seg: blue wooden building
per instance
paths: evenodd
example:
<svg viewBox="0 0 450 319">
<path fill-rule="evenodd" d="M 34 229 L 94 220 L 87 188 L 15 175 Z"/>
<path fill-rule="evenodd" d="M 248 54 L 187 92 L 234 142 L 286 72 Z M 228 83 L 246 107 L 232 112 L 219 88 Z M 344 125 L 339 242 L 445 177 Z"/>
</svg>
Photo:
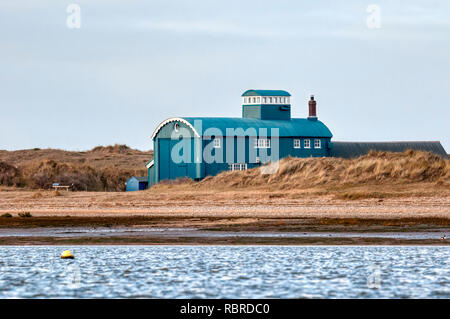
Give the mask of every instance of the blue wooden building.
<svg viewBox="0 0 450 319">
<path fill-rule="evenodd" d="M 148 189 L 148 177 L 141 177 L 133 176 L 129 178 L 126 183 L 126 191 L 134 191 L 145 190 L 147 187 Z"/>
<path fill-rule="evenodd" d="M 309 104 L 309 116 L 305 118 L 291 118 L 291 112 L 290 93 L 280 90 L 249 90 L 242 94 L 242 118 L 182 117 L 170 118 L 164 121 L 157 127 L 152 136 L 154 147 L 154 159 L 147 164 L 149 186 L 164 180 L 172 180 L 186 177 L 196 180 L 228 170 L 241 170 L 248 169 L 289 156 L 302 157 L 324 157 L 330 155 L 330 142 L 332 134 L 325 124 L 318 120 L 316 110 L 316 102 L 312 95 Z"/>
</svg>

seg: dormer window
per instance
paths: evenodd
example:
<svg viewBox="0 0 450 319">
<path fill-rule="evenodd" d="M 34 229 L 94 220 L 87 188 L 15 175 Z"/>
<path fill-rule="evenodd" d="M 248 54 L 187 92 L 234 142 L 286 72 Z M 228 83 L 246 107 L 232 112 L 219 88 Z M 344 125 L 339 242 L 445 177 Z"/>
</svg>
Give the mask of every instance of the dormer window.
<svg viewBox="0 0 450 319">
<path fill-rule="evenodd" d="M 288 104 L 291 102 L 290 101 L 289 97 L 275 96 L 264 97 L 262 96 L 255 96 L 253 97 L 244 97 L 243 100 L 243 104 Z"/>
<path fill-rule="evenodd" d="M 179 132 L 179 123 L 175 123 L 174 126 L 174 128 L 175 132 Z"/>
<path fill-rule="evenodd" d="M 279 119 L 287 120 L 291 120 L 291 110 L 289 104 L 289 98 L 290 94 L 288 92 L 281 90 L 247 90 L 242 96 L 242 114 L 243 118 L 252 118 L 264 120 L 274 119 L 281 120 Z M 311 147 L 315 146 L 313 139 L 311 142 Z"/>
</svg>

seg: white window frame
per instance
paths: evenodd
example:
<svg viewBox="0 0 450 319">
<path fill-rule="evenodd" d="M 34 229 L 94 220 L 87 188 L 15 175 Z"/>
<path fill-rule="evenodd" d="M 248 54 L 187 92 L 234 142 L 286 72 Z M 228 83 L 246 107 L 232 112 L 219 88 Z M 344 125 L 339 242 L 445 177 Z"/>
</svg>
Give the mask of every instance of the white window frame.
<svg viewBox="0 0 450 319">
<path fill-rule="evenodd" d="M 229 165 L 229 170 L 232 171 L 238 171 L 247 170 L 247 163 L 232 163 L 230 164 Z"/>
<path fill-rule="evenodd" d="M 257 138 L 259 139 L 254 139 L 254 148 L 259 148 L 257 149 L 266 148 L 270 148 L 270 143 L 271 145 L 270 139 L 263 139 Z"/>
<path fill-rule="evenodd" d="M 315 139 L 314 142 L 314 148 L 317 149 L 321 149 L 321 140 L 319 139 Z"/>
<path fill-rule="evenodd" d="M 221 139 L 219 138 L 214 138 L 213 143 L 213 148 L 220 148 L 221 146 Z"/>
<path fill-rule="evenodd" d="M 311 149 L 311 140 L 309 139 L 305 139 L 304 142 L 304 148 L 307 149 Z"/>
<path fill-rule="evenodd" d="M 300 149 L 301 147 L 301 140 L 299 139 L 294 139 L 294 149 Z"/>
</svg>

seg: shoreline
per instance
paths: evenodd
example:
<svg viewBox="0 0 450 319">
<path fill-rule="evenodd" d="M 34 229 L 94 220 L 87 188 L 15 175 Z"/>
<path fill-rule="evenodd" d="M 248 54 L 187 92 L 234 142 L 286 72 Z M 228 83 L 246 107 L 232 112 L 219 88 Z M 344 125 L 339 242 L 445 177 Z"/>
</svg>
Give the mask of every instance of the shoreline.
<svg viewBox="0 0 450 319">
<path fill-rule="evenodd" d="M 359 238 L 355 239 L 343 238 L 333 238 L 329 239 L 312 237 L 307 239 L 301 238 L 290 239 L 270 238 L 242 238 L 226 237 L 219 240 L 210 237 L 204 238 L 192 237 L 188 239 L 184 238 L 163 239 L 155 237 L 138 238 L 128 237 L 123 237 L 117 238 L 111 237 L 93 241 L 91 237 L 79 238 L 75 239 L 71 238 L 60 238 L 56 241 L 54 237 L 2 237 L 0 247 L 17 246 L 63 246 L 92 245 L 119 246 L 123 245 L 144 246 L 170 246 L 174 245 L 185 246 L 450 246 L 449 241 L 435 240 L 408 240 L 384 238 Z"/>
<path fill-rule="evenodd" d="M 448 192 L 433 196 L 409 196 L 347 200 L 337 198 L 333 195 L 316 195 L 302 191 L 272 192 L 260 190 L 245 190 L 227 191 L 181 190 L 167 186 L 167 189 L 138 192 L 69 192 L 55 193 L 50 191 L 9 190 L 0 192 L 0 216 L 9 213 L 13 217 L 0 217 L 0 245 L 58 245 L 95 244 L 116 245 L 125 244 L 144 245 L 356 245 L 447 245 L 450 241 L 440 239 L 444 234 L 450 238 L 450 196 Z M 60 228 L 67 232 L 76 231 L 80 228 L 103 228 L 116 231 L 121 234 L 114 236 L 107 232 L 101 236 L 92 237 L 88 231 L 85 236 L 54 236 L 50 235 L 51 229 Z M 188 237 L 181 234 L 154 234 L 155 229 L 170 229 L 195 230 Z M 422 234 L 427 233 L 436 234 L 436 238 L 403 238 L 406 233 Z M 143 236 L 138 236 L 134 233 L 122 233 L 126 228 L 139 229 L 149 232 Z M 379 234 L 397 234 L 399 238 L 369 237 L 370 233 Z M 2 236 L 9 231 L 23 232 L 22 236 Z M 309 233 L 308 237 L 287 236 L 295 233 Z M 40 236 L 26 236 L 26 231 L 40 232 Z M 244 232 L 259 234 L 254 236 L 241 236 Z M 273 237 L 261 237 L 265 233 L 273 233 Z M 201 236 L 194 236 L 200 232 L 206 232 Z M 28 217 L 18 217 L 25 212 Z M 352 234 L 351 238 L 344 234 Z M 289 234 L 280 237 L 282 233 Z"/>
<path fill-rule="evenodd" d="M 450 231 L 450 218 L 394 218 L 386 219 L 350 218 L 254 218 L 190 217 L 131 216 L 111 217 L 82 217 L 54 216 L 52 217 L 0 218 L 0 246 L 23 245 L 428 245 L 450 245 L 450 241 L 439 238 Z"/>
</svg>

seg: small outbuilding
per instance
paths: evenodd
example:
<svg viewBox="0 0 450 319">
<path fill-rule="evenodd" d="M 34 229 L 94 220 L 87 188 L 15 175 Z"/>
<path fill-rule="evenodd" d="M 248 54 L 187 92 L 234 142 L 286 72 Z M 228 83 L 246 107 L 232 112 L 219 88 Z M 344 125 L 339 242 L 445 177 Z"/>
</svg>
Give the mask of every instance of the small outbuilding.
<svg viewBox="0 0 450 319">
<path fill-rule="evenodd" d="M 148 188 L 148 177 L 144 177 L 138 176 L 140 177 L 134 176 L 133 176 L 129 178 L 126 183 L 126 191 L 135 191 L 144 190 Z"/>
</svg>

